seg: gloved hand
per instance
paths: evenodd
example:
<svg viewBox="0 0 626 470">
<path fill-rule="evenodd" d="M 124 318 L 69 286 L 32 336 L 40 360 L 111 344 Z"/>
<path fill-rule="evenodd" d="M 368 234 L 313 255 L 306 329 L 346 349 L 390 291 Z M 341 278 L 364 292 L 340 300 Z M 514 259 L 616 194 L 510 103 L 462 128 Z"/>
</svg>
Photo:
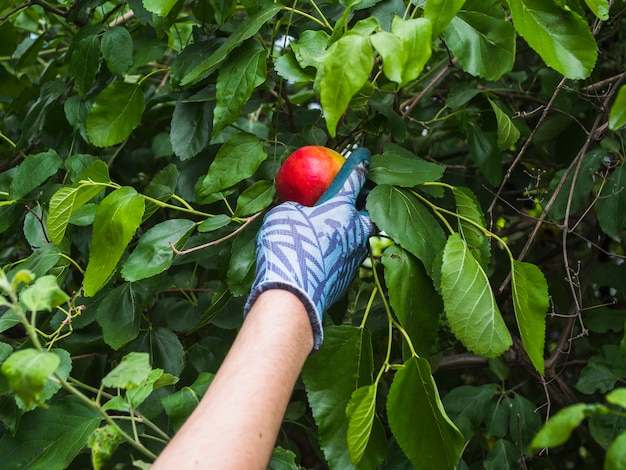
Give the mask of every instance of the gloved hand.
<svg viewBox="0 0 626 470">
<path fill-rule="evenodd" d="M 305 306 L 313 328 L 314 338 L 314 350 L 318 349 L 323 340 L 322 317 L 325 310 L 344 295 L 367 254 L 367 241 L 373 230 L 373 225 L 366 212 L 358 212 L 354 204 L 366 178 L 370 155 L 368 149 L 358 148 L 350 155 L 329 187 L 322 195 L 314 207 L 306 207 L 294 202 L 286 202 L 269 211 L 257 236 L 256 277 L 244 311 L 245 315 L 260 294 L 266 290 L 276 288 L 288 290 L 298 296 Z"/>
</svg>

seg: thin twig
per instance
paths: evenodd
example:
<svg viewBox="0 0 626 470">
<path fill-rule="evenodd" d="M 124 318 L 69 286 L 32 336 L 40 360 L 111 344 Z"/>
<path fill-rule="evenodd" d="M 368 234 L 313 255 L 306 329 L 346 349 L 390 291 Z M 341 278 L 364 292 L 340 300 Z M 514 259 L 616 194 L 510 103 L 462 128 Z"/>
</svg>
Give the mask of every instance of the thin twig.
<svg viewBox="0 0 626 470">
<path fill-rule="evenodd" d="M 172 242 L 169 242 L 169 245 L 176 255 L 182 255 L 191 253 L 209 247 L 214 246 L 218 244 L 231 238 L 239 233 L 248 225 L 263 213 L 263 211 L 260 211 L 255 214 L 247 218 L 245 222 L 238 228 L 227 236 L 221 238 L 208 243 L 191 248 L 182 251 L 177 249 Z"/>
</svg>

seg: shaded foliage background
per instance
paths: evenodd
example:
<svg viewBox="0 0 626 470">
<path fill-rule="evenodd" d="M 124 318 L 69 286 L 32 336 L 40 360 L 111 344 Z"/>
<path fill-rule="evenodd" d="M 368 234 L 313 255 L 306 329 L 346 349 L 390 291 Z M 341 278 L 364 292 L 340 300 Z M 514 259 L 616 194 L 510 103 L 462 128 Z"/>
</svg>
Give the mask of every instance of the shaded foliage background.
<svg viewBox="0 0 626 470">
<path fill-rule="evenodd" d="M 6 298 L 0 318 L 2 375 L 0 382 L 0 452 L 7 468 L 65 468 L 146 466 L 204 393 L 242 322 L 241 312 L 254 270 L 254 238 L 264 209 L 273 204 L 275 171 L 291 150 L 306 144 L 326 145 L 344 152 L 360 144 L 381 155 L 373 161 L 369 212 L 396 243 L 380 237 L 348 298 L 328 313 L 326 348 L 311 357 L 293 395 L 272 463 L 275 468 L 351 468 L 388 468 L 435 467 L 425 451 L 447 456 L 436 464 L 448 469 L 462 451 L 461 468 L 620 468 L 626 402 L 617 387 L 626 376 L 624 237 L 626 206 L 623 125 L 626 119 L 626 94 L 618 93 L 624 79 L 624 3 L 598 0 L 418 1 L 263 2 L 259 0 L 16 2 L 0 0 L 0 256 L 7 278 L 0 286 Z M 467 294 L 463 302 L 483 301 L 465 267 L 444 268 L 452 253 L 466 253 L 461 237 L 446 236 L 440 227 L 460 225 L 455 214 L 465 214 L 459 229 L 472 252 L 475 274 L 485 272 L 502 316 L 489 309 L 469 325 L 505 334 L 502 344 L 460 330 L 443 310 L 450 289 Z M 517 265 L 526 292 L 513 294 L 508 249 L 514 259 L 538 265 L 547 280 L 550 304 L 533 320 L 516 318 L 528 303 L 534 316 L 544 300 L 537 273 Z M 564 408 L 569 415 L 544 434 L 530 446 L 546 419 Z M 419 403 L 445 408 L 445 412 L 422 413 Z M 389 317 L 381 290 L 388 294 L 396 319 Z M 446 289 L 444 281 L 457 272 L 462 281 Z M 437 402 L 431 370 L 444 403 Z M 437 439 L 428 435 L 440 424 L 443 430 Z M 335 415 L 319 412 L 325 406 L 335 407 Z"/>
</svg>

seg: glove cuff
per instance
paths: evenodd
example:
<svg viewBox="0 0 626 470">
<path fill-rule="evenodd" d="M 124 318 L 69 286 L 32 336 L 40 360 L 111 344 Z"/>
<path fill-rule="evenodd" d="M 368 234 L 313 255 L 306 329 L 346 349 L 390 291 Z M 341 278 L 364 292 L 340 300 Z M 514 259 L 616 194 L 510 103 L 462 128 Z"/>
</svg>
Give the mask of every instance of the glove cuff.
<svg viewBox="0 0 626 470">
<path fill-rule="evenodd" d="M 244 319 L 247 314 L 258 297 L 267 290 L 274 289 L 280 289 L 288 291 L 292 293 L 303 303 L 311 324 L 314 338 L 313 352 L 319 349 L 323 341 L 323 330 L 321 322 L 321 312 L 318 313 L 318 308 L 311 300 L 306 292 L 294 285 L 280 281 L 264 281 L 254 285 L 250 293 L 244 308 Z"/>
</svg>

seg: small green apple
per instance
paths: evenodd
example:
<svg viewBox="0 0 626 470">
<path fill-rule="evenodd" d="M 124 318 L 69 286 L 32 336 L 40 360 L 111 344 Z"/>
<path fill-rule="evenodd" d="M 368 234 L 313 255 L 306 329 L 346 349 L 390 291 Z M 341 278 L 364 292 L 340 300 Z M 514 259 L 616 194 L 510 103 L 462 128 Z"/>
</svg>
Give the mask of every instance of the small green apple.
<svg viewBox="0 0 626 470">
<path fill-rule="evenodd" d="M 280 202 L 293 201 L 309 207 L 313 206 L 319 198 L 332 182 L 341 167 L 345 162 L 345 158 L 334 150 L 321 146 L 305 146 L 298 149 L 288 156 L 276 174 L 276 188 Z"/>
</svg>

